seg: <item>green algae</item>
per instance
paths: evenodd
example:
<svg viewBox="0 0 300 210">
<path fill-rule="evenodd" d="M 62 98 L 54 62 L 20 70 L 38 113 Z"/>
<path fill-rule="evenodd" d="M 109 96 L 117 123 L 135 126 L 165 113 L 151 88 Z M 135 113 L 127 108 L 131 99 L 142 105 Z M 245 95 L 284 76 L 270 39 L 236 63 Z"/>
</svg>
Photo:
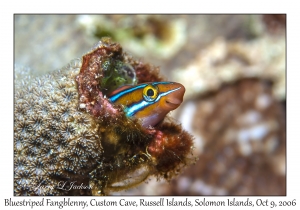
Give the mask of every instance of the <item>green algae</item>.
<svg viewBox="0 0 300 210">
<path fill-rule="evenodd" d="M 131 65 L 123 62 L 119 60 L 108 59 L 103 62 L 102 66 L 103 72 L 103 76 L 101 80 L 101 85 L 104 92 L 108 93 L 116 89 L 121 86 L 126 85 L 136 85 L 138 81 L 137 80 L 135 71 Z"/>
</svg>

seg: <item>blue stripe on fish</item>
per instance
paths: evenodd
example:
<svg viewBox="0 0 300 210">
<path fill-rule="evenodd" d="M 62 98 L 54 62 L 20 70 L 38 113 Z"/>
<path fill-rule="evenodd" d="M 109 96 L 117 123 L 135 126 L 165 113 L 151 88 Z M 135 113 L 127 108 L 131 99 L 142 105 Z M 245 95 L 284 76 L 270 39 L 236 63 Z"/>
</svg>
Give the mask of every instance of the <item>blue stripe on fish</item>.
<svg viewBox="0 0 300 210">
<path fill-rule="evenodd" d="M 114 103 L 115 102 L 121 97 L 129 93 L 138 89 L 144 88 L 144 87 L 148 85 L 149 84 L 143 84 L 138 86 L 137 86 L 127 89 L 124 90 L 119 93 L 118 93 L 110 98 L 108 99 L 112 100 L 110 101 Z"/>
<path fill-rule="evenodd" d="M 149 84 L 143 84 L 130 88 L 124 90 L 119 93 L 118 93 L 110 98 L 111 102 L 115 103 L 113 102 L 115 102 L 121 97 L 127 94 L 128 93 L 129 93 L 138 89 L 140 89 L 145 87 Z M 172 84 L 172 82 L 153 82 L 152 84 L 154 85 L 163 84 Z"/>
<path fill-rule="evenodd" d="M 137 112 L 142 110 L 150 105 L 151 105 L 159 101 L 161 97 L 165 96 L 175 91 L 180 89 L 180 87 L 169 91 L 160 93 L 158 97 L 157 97 L 155 101 L 149 102 L 142 100 L 139 102 L 127 107 L 126 110 L 126 116 L 130 117 L 135 115 Z M 165 82 L 164 84 L 166 84 Z M 168 84 L 170 84 L 169 82 Z"/>
</svg>

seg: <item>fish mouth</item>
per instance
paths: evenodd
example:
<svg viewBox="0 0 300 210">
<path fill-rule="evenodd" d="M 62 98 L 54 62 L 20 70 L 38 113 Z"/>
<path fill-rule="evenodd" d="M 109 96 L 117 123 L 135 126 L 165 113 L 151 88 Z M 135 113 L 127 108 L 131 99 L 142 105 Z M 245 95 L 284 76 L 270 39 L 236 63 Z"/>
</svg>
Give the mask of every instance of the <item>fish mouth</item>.
<svg viewBox="0 0 300 210">
<path fill-rule="evenodd" d="M 166 101 L 167 104 L 171 106 L 179 106 L 182 102 L 183 101 L 177 98 L 168 98 Z"/>
<path fill-rule="evenodd" d="M 183 101 L 183 96 L 185 92 L 185 87 L 178 83 L 174 83 L 174 87 L 176 87 L 172 90 L 176 90 L 175 91 L 168 94 L 165 100 L 165 105 L 169 108 L 167 109 L 173 110 L 180 106 L 180 105 Z"/>
<path fill-rule="evenodd" d="M 183 97 L 185 92 L 185 89 L 183 85 L 179 83 L 173 82 L 168 83 L 170 84 L 158 85 L 158 87 L 159 89 L 162 94 L 162 98 L 160 99 L 164 102 L 162 103 L 161 104 L 161 109 L 163 109 L 167 111 L 170 111 L 175 109 L 180 106 L 180 105 L 183 101 Z"/>
<path fill-rule="evenodd" d="M 173 97 L 169 97 L 165 100 L 165 104 L 167 108 L 167 109 L 172 110 L 177 109 L 175 108 L 179 107 L 183 100 L 180 98 Z"/>
</svg>

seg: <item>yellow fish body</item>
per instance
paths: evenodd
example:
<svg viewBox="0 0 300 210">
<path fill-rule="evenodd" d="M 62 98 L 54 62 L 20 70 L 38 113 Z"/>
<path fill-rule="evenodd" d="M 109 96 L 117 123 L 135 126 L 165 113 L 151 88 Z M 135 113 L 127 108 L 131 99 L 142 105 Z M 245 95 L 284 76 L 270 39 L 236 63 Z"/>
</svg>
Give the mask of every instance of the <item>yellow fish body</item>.
<svg viewBox="0 0 300 210">
<path fill-rule="evenodd" d="M 151 83 L 144 83 L 134 86 L 125 86 L 121 87 L 114 91 L 110 94 L 109 98 L 112 103 L 120 104 L 124 106 L 124 111 L 128 117 L 135 117 L 141 120 L 142 126 L 146 127 L 150 126 L 154 126 L 163 120 L 167 113 L 175 109 L 182 103 L 185 90 L 184 86 L 178 83 L 172 82 L 153 82 Z"/>
</svg>

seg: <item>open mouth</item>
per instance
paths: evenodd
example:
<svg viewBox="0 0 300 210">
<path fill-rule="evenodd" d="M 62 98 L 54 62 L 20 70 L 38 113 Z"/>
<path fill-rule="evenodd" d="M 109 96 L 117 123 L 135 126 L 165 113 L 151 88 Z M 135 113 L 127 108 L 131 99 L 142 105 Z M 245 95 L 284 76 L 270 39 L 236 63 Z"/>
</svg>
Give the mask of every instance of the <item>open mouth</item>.
<svg viewBox="0 0 300 210">
<path fill-rule="evenodd" d="M 168 86 L 169 91 L 168 89 L 165 93 L 166 93 L 164 98 L 165 108 L 171 110 L 173 110 L 177 108 L 181 104 L 183 100 L 183 96 L 185 92 L 185 87 L 178 83 L 172 83 L 172 84 Z"/>
<path fill-rule="evenodd" d="M 177 105 L 181 104 L 182 101 L 180 99 L 172 98 L 173 99 L 168 99 L 165 101 L 169 104 Z"/>
<path fill-rule="evenodd" d="M 166 100 L 167 107 L 168 106 L 172 108 L 176 108 L 181 104 L 182 100 L 175 98 L 170 98 Z"/>
</svg>

